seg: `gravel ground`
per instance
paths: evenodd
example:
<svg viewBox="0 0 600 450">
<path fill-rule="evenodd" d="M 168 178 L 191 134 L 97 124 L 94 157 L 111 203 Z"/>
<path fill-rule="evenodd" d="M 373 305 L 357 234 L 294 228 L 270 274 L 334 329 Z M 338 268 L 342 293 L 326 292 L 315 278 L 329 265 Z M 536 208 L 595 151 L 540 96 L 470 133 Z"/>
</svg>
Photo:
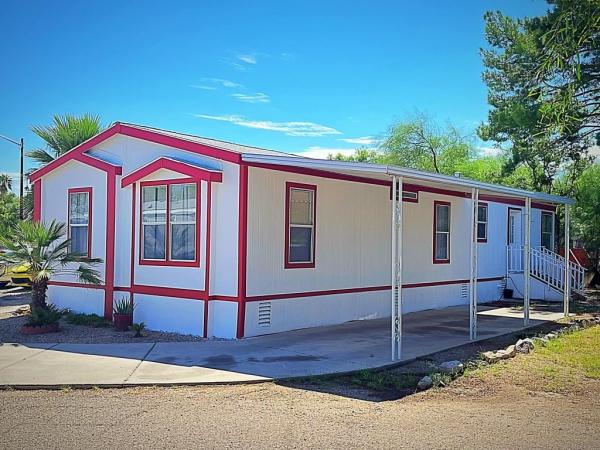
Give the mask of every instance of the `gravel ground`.
<svg viewBox="0 0 600 450">
<path fill-rule="evenodd" d="M 129 343 L 152 342 L 200 341 L 204 338 L 194 336 L 152 331 L 145 331 L 142 338 L 134 338 L 134 332 L 130 331 L 124 332 L 116 332 L 113 327 L 101 328 L 73 325 L 61 319 L 61 328 L 60 332 L 37 335 L 23 335 L 19 329 L 25 324 L 26 318 L 22 313 L 28 311 L 29 293 L 19 292 L 15 293 L 0 293 L 0 342 L 37 343 Z"/>
<path fill-rule="evenodd" d="M 509 385 L 489 390 L 477 385 L 417 394 L 397 401 L 374 402 L 272 384 L 234 386 L 74 390 L 52 391 L 0 391 L 0 448 L 14 449 L 43 447 L 49 449 L 88 448 L 131 448 L 135 449 L 198 448 L 242 448 L 246 449 L 299 448 L 361 449 L 368 448 L 420 448 L 435 449 L 500 448 L 511 449 L 596 448 L 600 435 L 597 419 L 600 409 L 598 383 L 586 384 L 587 395 L 564 395 L 530 392 Z"/>
</svg>

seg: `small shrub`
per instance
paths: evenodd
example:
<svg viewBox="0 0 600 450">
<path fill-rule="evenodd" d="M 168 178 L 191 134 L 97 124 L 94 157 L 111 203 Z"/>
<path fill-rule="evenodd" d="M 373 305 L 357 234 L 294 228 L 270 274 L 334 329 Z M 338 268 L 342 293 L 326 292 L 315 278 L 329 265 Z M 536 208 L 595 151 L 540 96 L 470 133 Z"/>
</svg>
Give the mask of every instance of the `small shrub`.
<svg viewBox="0 0 600 450">
<path fill-rule="evenodd" d="M 143 332 L 146 328 L 144 321 L 139 323 L 136 323 L 132 324 L 132 328 L 135 332 L 135 333 L 134 337 L 138 338 L 139 337 L 143 337 L 142 331 Z"/>
<path fill-rule="evenodd" d="M 26 325 L 29 326 L 40 326 L 51 325 L 59 322 L 62 316 L 62 311 L 53 305 L 49 305 L 45 308 L 35 308 L 31 313 L 27 320 Z"/>
<path fill-rule="evenodd" d="M 113 309 L 113 313 L 119 315 L 132 315 L 134 310 L 135 306 L 129 299 L 128 297 L 124 296 L 114 304 Z"/>
<path fill-rule="evenodd" d="M 93 327 L 97 328 L 110 327 L 112 322 L 106 320 L 102 317 L 96 314 L 82 314 L 74 313 L 69 311 L 65 313 L 66 321 L 71 324 L 76 325 Z"/>
<path fill-rule="evenodd" d="M 449 385 L 453 380 L 454 379 L 452 375 L 444 373 L 432 373 L 430 376 L 433 382 L 433 386 L 436 387 L 445 387 Z"/>
</svg>

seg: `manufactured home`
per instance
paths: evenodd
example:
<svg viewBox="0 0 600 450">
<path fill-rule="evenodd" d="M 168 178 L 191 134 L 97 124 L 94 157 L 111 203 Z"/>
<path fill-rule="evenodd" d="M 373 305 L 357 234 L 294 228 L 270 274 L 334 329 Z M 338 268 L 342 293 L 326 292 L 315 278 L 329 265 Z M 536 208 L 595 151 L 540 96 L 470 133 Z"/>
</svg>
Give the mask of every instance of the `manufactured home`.
<svg viewBox="0 0 600 450">
<path fill-rule="evenodd" d="M 49 302 L 77 311 L 112 317 L 113 302 L 126 297 L 135 303 L 134 322 L 144 322 L 149 329 L 222 338 L 241 338 L 298 329 L 392 316 L 398 332 L 401 313 L 468 303 L 475 312 L 477 304 L 499 300 L 512 288 L 514 298 L 525 298 L 526 309 L 530 298 L 564 301 L 571 288 L 581 289 L 583 270 L 577 263 L 568 263 L 556 252 L 558 239 L 557 208 L 564 208 L 567 217 L 571 199 L 398 167 L 315 159 L 126 123 L 117 123 L 31 174 L 34 194 L 34 220 L 67 222 L 72 251 L 101 259 L 102 286 L 83 285 L 65 276 L 50 280 Z M 476 327 L 476 314 L 470 322 Z"/>
</svg>

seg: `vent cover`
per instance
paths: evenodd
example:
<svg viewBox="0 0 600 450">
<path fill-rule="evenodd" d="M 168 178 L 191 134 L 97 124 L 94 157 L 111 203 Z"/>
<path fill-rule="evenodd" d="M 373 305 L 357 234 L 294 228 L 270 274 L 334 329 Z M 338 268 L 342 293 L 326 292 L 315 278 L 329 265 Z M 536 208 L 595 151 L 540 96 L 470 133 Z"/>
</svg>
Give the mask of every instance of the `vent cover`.
<svg viewBox="0 0 600 450">
<path fill-rule="evenodd" d="M 461 285 L 461 298 L 466 299 L 468 296 L 468 284 L 464 283 L 462 284 Z"/>
<path fill-rule="evenodd" d="M 271 302 L 260 302 L 258 305 L 258 325 L 264 327 L 269 327 L 271 324 Z"/>
</svg>

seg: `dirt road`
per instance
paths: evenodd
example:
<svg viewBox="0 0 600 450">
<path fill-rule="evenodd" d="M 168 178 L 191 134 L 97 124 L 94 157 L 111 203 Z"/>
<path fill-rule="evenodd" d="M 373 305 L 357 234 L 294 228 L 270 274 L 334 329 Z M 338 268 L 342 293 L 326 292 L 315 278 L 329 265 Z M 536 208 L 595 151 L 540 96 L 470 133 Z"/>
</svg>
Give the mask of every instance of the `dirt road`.
<svg viewBox="0 0 600 450">
<path fill-rule="evenodd" d="M 0 391 L 0 448 L 100 448 L 338 448 L 597 448 L 600 436 L 597 418 L 600 414 L 599 383 L 594 381 L 577 393 L 568 395 L 526 391 L 520 388 L 504 386 L 494 390 L 472 380 L 441 391 L 418 394 L 397 401 L 373 402 L 270 384 L 234 386 L 155 388 L 73 391 Z"/>
</svg>

